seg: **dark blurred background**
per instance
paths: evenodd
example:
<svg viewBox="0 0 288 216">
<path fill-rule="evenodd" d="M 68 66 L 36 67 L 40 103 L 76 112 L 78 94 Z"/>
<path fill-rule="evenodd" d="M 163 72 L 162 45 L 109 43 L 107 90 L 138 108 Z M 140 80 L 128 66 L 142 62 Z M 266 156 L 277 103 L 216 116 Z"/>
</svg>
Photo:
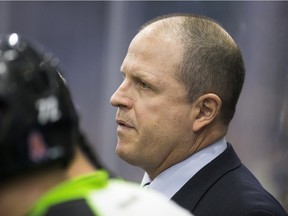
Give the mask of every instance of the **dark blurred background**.
<svg viewBox="0 0 288 216">
<path fill-rule="evenodd" d="M 212 1 L 80 1 L 0 1 L 0 34 L 16 32 L 41 43 L 60 60 L 60 65 L 69 84 L 81 118 L 81 126 L 85 132 L 95 152 L 111 170 L 128 179 L 137 182 L 141 180 L 144 171 L 131 166 L 119 159 L 115 152 L 116 137 L 115 110 L 109 103 L 109 99 L 122 80 L 119 69 L 130 42 L 141 24 L 156 16 L 174 12 L 186 12 L 206 15 L 220 22 L 241 47 L 243 53 L 247 71 L 246 80 L 235 117 L 232 122 L 227 138 L 234 146 L 245 164 L 249 167 L 269 191 L 273 194 L 288 208 L 288 105 L 288 2 L 282 1 L 224 1 L 220 2 Z"/>
</svg>

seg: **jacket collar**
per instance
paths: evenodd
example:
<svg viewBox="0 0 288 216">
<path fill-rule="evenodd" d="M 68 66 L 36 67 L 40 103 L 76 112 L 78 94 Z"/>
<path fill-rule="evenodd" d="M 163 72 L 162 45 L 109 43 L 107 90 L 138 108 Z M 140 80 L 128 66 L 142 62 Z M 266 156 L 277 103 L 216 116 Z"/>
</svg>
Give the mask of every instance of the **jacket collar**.
<svg viewBox="0 0 288 216">
<path fill-rule="evenodd" d="M 215 182 L 216 182 L 223 176 L 227 173 L 241 165 L 241 162 L 234 150 L 231 144 L 228 143 L 228 146 L 223 153 L 222 153 L 212 161 L 204 167 L 181 188 L 171 199 L 183 207 L 193 212 L 194 209 L 203 196 Z"/>
</svg>

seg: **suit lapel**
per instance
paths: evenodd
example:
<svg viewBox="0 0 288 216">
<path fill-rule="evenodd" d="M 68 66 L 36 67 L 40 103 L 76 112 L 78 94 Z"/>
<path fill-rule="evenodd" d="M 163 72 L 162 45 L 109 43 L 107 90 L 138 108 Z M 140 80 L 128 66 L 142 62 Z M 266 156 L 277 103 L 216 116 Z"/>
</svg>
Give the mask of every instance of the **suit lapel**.
<svg viewBox="0 0 288 216">
<path fill-rule="evenodd" d="M 223 153 L 222 153 L 216 158 L 204 167 L 183 186 L 171 199 L 176 202 L 183 207 L 193 212 L 194 208 L 196 207 L 198 203 L 205 194 L 213 184 L 219 180 L 222 176 L 234 169 L 240 166 L 241 162 L 230 144 L 228 146 Z"/>
</svg>

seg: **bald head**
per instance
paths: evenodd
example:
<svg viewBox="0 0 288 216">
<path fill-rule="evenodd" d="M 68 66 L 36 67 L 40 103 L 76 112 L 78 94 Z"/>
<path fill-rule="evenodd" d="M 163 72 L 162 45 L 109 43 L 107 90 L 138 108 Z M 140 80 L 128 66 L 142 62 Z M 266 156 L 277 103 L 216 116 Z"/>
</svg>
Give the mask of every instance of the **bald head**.
<svg viewBox="0 0 288 216">
<path fill-rule="evenodd" d="M 221 114 L 223 123 L 228 125 L 234 115 L 237 102 L 241 92 L 245 75 L 244 63 L 240 49 L 230 35 L 215 21 L 207 17 L 184 14 L 172 14 L 158 17 L 141 26 L 140 33 L 147 32 L 152 32 L 156 34 L 161 34 L 179 43 L 179 49 L 175 49 L 175 52 L 182 52 L 178 54 L 182 57 L 175 71 L 175 78 L 182 82 L 187 90 L 187 94 L 188 100 L 193 101 L 202 95 L 208 93 L 212 93 L 216 94 L 221 98 L 222 102 Z"/>
</svg>

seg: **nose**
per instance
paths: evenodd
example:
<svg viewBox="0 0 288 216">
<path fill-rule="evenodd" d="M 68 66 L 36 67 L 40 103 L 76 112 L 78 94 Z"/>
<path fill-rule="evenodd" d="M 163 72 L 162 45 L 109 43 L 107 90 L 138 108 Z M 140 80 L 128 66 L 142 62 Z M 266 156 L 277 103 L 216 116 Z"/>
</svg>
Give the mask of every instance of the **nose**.
<svg viewBox="0 0 288 216">
<path fill-rule="evenodd" d="M 125 83 L 125 80 L 124 80 L 117 90 L 114 93 L 111 97 L 110 100 L 111 105 L 117 107 L 125 107 L 129 109 L 132 108 L 133 101 L 131 97 L 128 94 L 128 87 Z"/>
</svg>

